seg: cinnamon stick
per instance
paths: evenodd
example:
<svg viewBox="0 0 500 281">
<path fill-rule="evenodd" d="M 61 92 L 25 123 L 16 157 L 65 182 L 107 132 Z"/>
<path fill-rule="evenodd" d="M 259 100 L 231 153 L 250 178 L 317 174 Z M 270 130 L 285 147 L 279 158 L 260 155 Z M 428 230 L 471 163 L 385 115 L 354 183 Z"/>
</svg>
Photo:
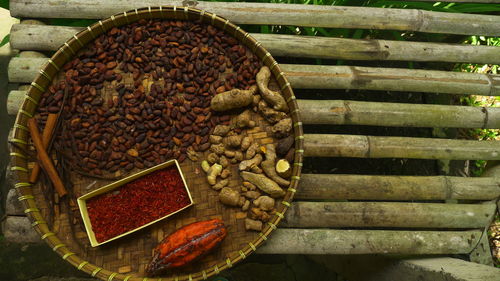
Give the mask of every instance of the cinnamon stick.
<svg viewBox="0 0 500 281">
<path fill-rule="evenodd" d="M 38 158 L 40 162 L 42 167 L 45 171 L 52 182 L 56 191 L 60 197 L 66 196 L 67 192 L 50 158 L 44 148 L 40 133 L 37 127 L 36 121 L 33 117 L 28 120 L 28 127 L 35 147 L 37 152 Z"/>
<path fill-rule="evenodd" d="M 54 130 L 56 126 L 59 114 L 57 113 L 50 113 L 48 116 L 42 135 L 42 139 L 43 149 L 47 149 L 48 146 L 52 137 Z M 34 183 L 37 181 L 40 170 L 40 166 L 39 163 L 35 163 L 35 164 L 32 170 L 29 180 L 29 182 Z"/>
</svg>

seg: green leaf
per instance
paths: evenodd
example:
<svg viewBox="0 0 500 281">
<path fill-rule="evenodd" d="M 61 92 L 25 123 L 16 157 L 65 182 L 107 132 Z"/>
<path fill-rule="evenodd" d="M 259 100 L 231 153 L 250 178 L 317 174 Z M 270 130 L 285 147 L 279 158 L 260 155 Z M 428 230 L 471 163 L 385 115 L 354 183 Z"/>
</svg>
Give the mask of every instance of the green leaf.
<svg viewBox="0 0 500 281">
<path fill-rule="evenodd" d="M 10 34 L 7 34 L 2 40 L 0 43 L 0 47 L 4 46 L 5 45 L 9 42 L 10 38 Z"/>
<path fill-rule="evenodd" d="M 3 8 L 8 10 L 9 8 L 9 0 L 0 0 L 0 8 Z"/>
</svg>

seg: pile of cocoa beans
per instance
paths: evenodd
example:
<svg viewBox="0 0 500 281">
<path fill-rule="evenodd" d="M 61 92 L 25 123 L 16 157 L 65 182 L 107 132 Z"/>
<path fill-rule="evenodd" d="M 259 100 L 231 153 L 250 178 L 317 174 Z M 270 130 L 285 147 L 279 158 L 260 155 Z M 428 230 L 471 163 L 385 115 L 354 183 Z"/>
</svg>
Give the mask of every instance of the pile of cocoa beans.
<svg viewBox="0 0 500 281">
<path fill-rule="evenodd" d="M 40 125 L 44 124 L 47 114 L 58 112 L 62 107 L 62 124 L 57 133 L 56 146 L 77 167 L 87 173 L 98 175 L 123 169 L 127 171 L 137 168 L 150 167 L 173 158 L 183 161 L 190 151 L 204 151 L 209 148 L 208 138 L 216 125 L 229 123 L 230 115 L 212 113 L 209 108 L 213 95 L 235 88 L 246 89 L 255 84 L 255 76 L 261 66 L 260 61 L 235 39 L 212 26 L 200 22 L 188 21 L 144 20 L 113 29 L 97 38 L 65 65 L 60 79 L 56 80 L 42 96 L 38 109 Z"/>
</svg>

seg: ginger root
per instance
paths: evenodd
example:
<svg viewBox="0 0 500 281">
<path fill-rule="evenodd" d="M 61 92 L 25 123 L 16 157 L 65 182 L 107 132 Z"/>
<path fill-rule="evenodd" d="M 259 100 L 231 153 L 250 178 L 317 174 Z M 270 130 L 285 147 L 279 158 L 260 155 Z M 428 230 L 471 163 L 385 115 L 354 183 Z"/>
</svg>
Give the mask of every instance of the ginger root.
<svg viewBox="0 0 500 281">
<path fill-rule="evenodd" d="M 271 130 L 275 137 L 280 138 L 286 137 L 289 136 L 292 129 L 292 119 L 290 118 L 286 118 L 281 120 L 272 127 Z"/>
<path fill-rule="evenodd" d="M 254 85 L 247 90 L 237 89 L 233 89 L 216 95 L 212 98 L 211 103 L 211 109 L 215 111 L 225 111 L 243 107 L 250 105 L 253 101 L 253 95 L 257 92 L 257 87 Z"/>
<path fill-rule="evenodd" d="M 218 155 L 220 155 L 224 154 L 225 150 L 225 146 L 222 144 L 212 144 L 210 147 L 210 151 Z"/>
<path fill-rule="evenodd" d="M 239 165 L 239 170 L 242 171 L 247 171 L 251 169 L 252 167 L 260 165 L 263 159 L 264 158 L 260 155 L 262 154 L 257 154 L 251 159 L 247 160 L 243 160 Z"/>
<path fill-rule="evenodd" d="M 250 202 L 249 200 L 245 200 L 245 202 L 242 207 L 242 211 L 246 211 L 248 210 L 250 206 Z"/>
<path fill-rule="evenodd" d="M 222 137 L 217 135 L 210 135 L 209 140 L 210 143 L 213 144 L 220 144 L 222 141 Z"/>
<path fill-rule="evenodd" d="M 254 200 L 253 203 L 254 205 L 265 211 L 269 211 L 273 209 L 274 209 L 275 201 L 274 199 L 268 196 L 261 196 Z"/>
<path fill-rule="evenodd" d="M 214 129 L 213 133 L 212 134 L 217 136 L 221 136 L 222 137 L 227 135 L 231 129 L 231 127 L 226 125 L 217 125 Z"/>
<path fill-rule="evenodd" d="M 234 158 L 236 154 L 236 151 L 232 150 L 225 150 L 224 152 L 224 156 L 226 156 L 228 158 Z"/>
<path fill-rule="evenodd" d="M 219 194 L 219 199 L 223 204 L 231 206 L 238 206 L 238 205 L 240 201 L 240 196 L 238 192 L 228 187 L 223 187 Z"/>
<path fill-rule="evenodd" d="M 263 170 L 264 170 L 265 174 L 275 182 L 281 186 L 288 186 L 291 182 L 287 180 L 280 177 L 277 173 L 275 168 L 276 160 L 276 155 L 275 148 L 274 144 L 267 144 L 265 147 L 265 156 L 266 160 L 262 161 L 261 165 Z"/>
<path fill-rule="evenodd" d="M 279 92 L 270 90 L 268 86 L 271 75 L 270 69 L 266 66 L 263 66 L 257 74 L 256 77 L 257 84 L 259 88 L 262 98 L 272 105 L 272 108 L 276 110 L 285 112 L 288 111 L 288 107 L 284 98 Z"/>
<path fill-rule="evenodd" d="M 218 176 L 221 174 L 222 170 L 222 166 L 219 164 L 214 164 L 208 169 L 207 174 L 207 180 L 210 185 L 215 185 L 216 183 L 217 176 Z"/>
<path fill-rule="evenodd" d="M 225 145 L 229 147 L 236 148 L 240 147 L 242 140 L 242 136 L 240 135 L 233 135 L 235 136 L 231 136 L 225 137 L 223 141 Z"/>
<path fill-rule="evenodd" d="M 262 231 L 262 222 L 260 221 L 247 218 L 245 218 L 245 229 L 247 230 Z"/>
<path fill-rule="evenodd" d="M 227 178 L 231 175 L 231 171 L 228 169 L 223 169 L 220 176 L 221 176 L 222 179 L 226 179 Z"/>
<path fill-rule="evenodd" d="M 251 137 L 247 136 L 242 139 L 241 144 L 240 146 L 242 151 L 246 151 L 250 146 L 252 143 L 253 139 Z"/>
<path fill-rule="evenodd" d="M 220 158 L 219 157 L 216 153 L 210 153 L 207 155 L 207 159 L 208 163 L 213 164 L 218 163 Z"/>
<path fill-rule="evenodd" d="M 238 150 L 239 151 L 235 151 L 235 156 L 234 158 L 239 162 L 244 160 L 244 157 L 243 152 L 242 152 Z"/>
<path fill-rule="evenodd" d="M 258 188 L 272 197 L 275 198 L 283 197 L 285 195 L 285 191 L 275 182 L 269 178 L 262 174 L 258 174 L 244 171 L 240 173 L 242 174 L 241 175 L 244 180 L 249 182 L 253 184 Z"/>
<path fill-rule="evenodd" d="M 259 198 L 260 194 L 261 196 L 260 192 L 256 191 L 248 191 L 243 194 L 243 195 L 248 198 L 251 199 L 255 199 Z"/>
<path fill-rule="evenodd" d="M 237 128 L 243 128 L 247 127 L 251 128 L 255 127 L 256 124 L 255 121 L 251 120 L 252 115 L 250 110 L 245 110 L 240 114 L 235 117 L 231 120 L 232 127 Z"/>
<path fill-rule="evenodd" d="M 204 160 L 203 162 L 202 160 L 201 167 L 203 170 L 203 171 L 208 172 L 210 168 L 210 165 L 207 160 Z"/>
<path fill-rule="evenodd" d="M 221 180 L 214 185 L 213 184 L 212 189 L 216 190 L 220 190 L 229 184 L 229 180 L 228 179 L 225 179 Z"/>
</svg>

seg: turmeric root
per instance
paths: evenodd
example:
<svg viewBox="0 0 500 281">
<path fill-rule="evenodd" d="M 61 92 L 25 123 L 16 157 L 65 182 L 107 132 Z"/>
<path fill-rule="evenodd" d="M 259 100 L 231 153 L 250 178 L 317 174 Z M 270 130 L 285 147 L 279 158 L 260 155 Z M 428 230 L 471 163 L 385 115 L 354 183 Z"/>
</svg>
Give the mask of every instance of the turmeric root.
<svg viewBox="0 0 500 281">
<path fill-rule="evenodd" d="M 271 75 L 270 69 L 266 66 L 263 66 L 257 74 L 256 77 L 257 84 L 259 88 L 261 95 L 268 103 L 272 104 L 272 108 L 276 110 L 285 112 L 288 111 L 288 107 L 284 98 L 279 92 L 270 90 L 268 87 L 268 85 Z"/>
<path fill-rule="evenodd" d="M 262 115 L 269 123 L 274 124 L 287 117 L 286 113 L 284 112 L 278 111 L 271 108 L 270 108 L 264 100 L 260 100 L 258 104 L 258 110 Z"/>
<path fill-rule="evenodd" d="M 251 169 L 252 167 L 260 165 L 263 159 L 261 155 L 262 154 L 256 154 L 252 159 L 248 160 L 243 160 L 245 161 L 240 162 L 239 166 L 239 170 L 242 171 L 247 171 Z"/>
<path fill-rule="evenodd" d="M 207 180 L 210 185 L 215 185 L 216 183 L 217 176 L 218 176 L 221 174 L 222 170 L 222 166 L 219 164 L 214 164 L 208 169 L 207 174 Z"/>
<path fill-rule="evenodd" d="M 257 92 L 257 87 L 254 85 L 247 90 L 237 89 L 233 89 L 229 91 L 223 92 L 214 96 L 211 101 L 211 109 L 215 111 L 225 111 L 243 107 L 247 106 L 253 102 L 253 95 Z"/>
<path fill-rule="evenodd" d="M 285 179 L 290 177 L 292 173 L 292 170 L 289 162 L 285 159 L 281 159 L 276 162 L 276 171 L 279 176 Z"/>
<path fill-rule="evenodd" d="M 249 110 L 245 110 L 240 114 L 235 117 L 231 120 L 232 127 L 237 128 L 243 128 L 247 127 L 252 128 L 256 126 L 255 121 L 251 120 L 251 111 Z"/>
<path fill-rule="evenodd" d="M 243 181 L 243 184 L 242 182 L 243 187 L 247 188 L 247 190 L 255 190 L 257 189 L 256 186 L 251 183 L 247 181 Z"/>
<path fill-rule="evenodd" d="M 291 182 L 280 177 L 277 173 L 275 168 L 276 160 L 276 155 L 275 148 L 274 144 L 267 144 L 265 147 L 265 154 L 266 160 L 262 161 L 261 165 L 263 170 L 264 170 L 265 174 L 275 182 L 281 186 L 288 186 Z"/>
<path fill-rule="evenodd" d="M 269 195 L 274 198 L 278 198 L 283 196 L 285 195 L 285 191 L 275 182 L 269 178 L 262 174 L 257 174 L 244 171 L 240 173 L 242 174 L 241 175 L 244 180 L 249 182 L 253 184 L 258 188 Z"/>
<path fill-rule="evenodd" d="M 255 142 L 250 145 L 245 154 L 245 159 L 251 159 L 258 153 L 260 153 L 259 146 L 259 144 Z"/>
<path fill-rule="evenodd" d="M 269 221 L 271 217 L 270 216 L 268 213 L 258 208 L 251 208 L 249 213 L 249 217 L 252 219 L 259 220 L 263 222 L 265 222 Z"/>
<path fill-rule="evenodd" d="M 281 138 L 289 136 L 292 129 L 292 119 L 290 118 L 286 118 L 281 120 L 277 123 L 271 128 L 272 132 L 276 138 Z"/>
</svg>

